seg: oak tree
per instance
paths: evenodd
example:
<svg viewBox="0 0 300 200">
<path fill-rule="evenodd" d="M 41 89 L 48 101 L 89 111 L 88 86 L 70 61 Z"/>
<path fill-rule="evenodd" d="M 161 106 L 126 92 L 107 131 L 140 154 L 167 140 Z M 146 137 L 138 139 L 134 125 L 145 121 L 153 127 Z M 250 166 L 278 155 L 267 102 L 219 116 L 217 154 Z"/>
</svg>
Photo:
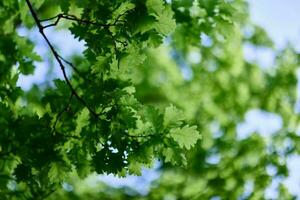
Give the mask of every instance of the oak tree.
<svg viewBox="0 0 300 200">
<path fill-rule="evenodd" d="M 286 158 L 299 152 L 298 116 L 295 110 L 297 81 L 296 70 L 299 63 L 299 56 L 291 45 L 280 51 L 275 49 L 272 42 L 263 29 L 253 24 L 249 19 L 247 2 L 240 0 L 171 0 L 74 0 L 6 0 L 0 2 L 0 181 L 0 198 L 5 199 L 200 199 L 262 199 L 267 188 L 275 179 L 281 181 L 288 175 Z M 112 174 L 123 177 L 129 174 L 140 175 L 143 167 L 151 168 L 158 159 L 162 163 L 159 170 L 163 173 L 146 196 L 133 189 L 117 189 L 101 183 L 95 188 L 80 189 L 84 184 L 83 179 L 92 174 Z M 34 48 L 36 42 L 19 34 L 20 27 L 38 33 L 45 42 L 52 62 L 63 78 L 46 81 L 46 86 L 34 85 L 27 91 L 17 84 L 20 75 L 33 75 L 37 62 L 46 62 Z M 267 138 L 258 131 L 244 138 L 239 138 L 237 128 L 244 120 L 245 115 L 251 108 L 278 114 L 282 119 L 282 127 Z M 84 54 L 66 58 L 55 45 L 47 33 L 47 29 L 68 29 L 75 39 L 85 42 Z M 258 63 L 245 59 L 243 49 L 246 44 L 255 48 L 267 48 L 276 55 L 274 66 L 264 70 Z M 278 199 L 293 199 L 283 184 L 278 185 Z M 71 184 L 73 189 L 69 191 L 61 187 L 66 183 Z M 210 162 L 209 158 L 217 158 L 217 162 Z M 275 173 L 269 173 L 270 166 Z"/>
</svg>

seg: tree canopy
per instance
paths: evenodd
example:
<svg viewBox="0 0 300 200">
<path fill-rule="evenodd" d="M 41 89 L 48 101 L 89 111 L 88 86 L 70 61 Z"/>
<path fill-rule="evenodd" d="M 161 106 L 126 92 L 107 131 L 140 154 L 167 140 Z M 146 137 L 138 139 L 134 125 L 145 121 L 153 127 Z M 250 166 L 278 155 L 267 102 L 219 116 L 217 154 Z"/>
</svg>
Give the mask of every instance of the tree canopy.
<svg viewBox="0 0 300 200">
<path fill-rule="evenodd" d="M 242 0 L 97 0 L 93 1 L 85 0 L 0 0 L 0 166 L 0 199 L 254 199 L 264 199 L 265 191 L 275 179 L 279 182 L 278 199 L 295 199 L 281 182 L 289 173 L 286 161 L 288 157 L 299 153 L 299 118 L 295 108 L 297 101 L 297 69 L 300 57 L 291 44 L 282 50 L 275 49 L 272 41 L 263 29 L 250 21 L 247 2 Z M 152 184 L 149 193 L 141 194 L 133 188 L 115 188 L 102 182 L 93 187 L 86 186 L 84 179 L 92 174 L 113 174 L 122 178 L 129 174 L 140 175 L 143 167 L 151 168 L 155 162 L 160 162 L 161 177 Z M 36 42 L 19 34 L 20 27 L 38 33 L 47 46 L 51 62 L 48 67 L 60 71 L 63 79 L 46 80 L 44 85 L 33 85 L 30 90 L 25 90 L 17 83 L 20 75 L 32 75 L 37 62 L 46 62 L 35 49 Z M 245 137 L 239 137 L 237 127 L 244 122 L 246 113 L 254 109 L 275 114 L 282 118 L 282 126 L 274 133 L 266 137 L 257 130 Z M 66 58 L 51 40 L 51 36 L 47 35 L 47 29 L 68 30 L 77 40 L 85 42 L 84 54 Z M 255 49 L 264 48 L 273 51 L 275 58 L 273 67 L 263 68 L 258 62 L 246 60 L 243 51 L 246 44 Z M 61 186 L 65 183 L 73 187 L 69 190 Z"/>
</svg>

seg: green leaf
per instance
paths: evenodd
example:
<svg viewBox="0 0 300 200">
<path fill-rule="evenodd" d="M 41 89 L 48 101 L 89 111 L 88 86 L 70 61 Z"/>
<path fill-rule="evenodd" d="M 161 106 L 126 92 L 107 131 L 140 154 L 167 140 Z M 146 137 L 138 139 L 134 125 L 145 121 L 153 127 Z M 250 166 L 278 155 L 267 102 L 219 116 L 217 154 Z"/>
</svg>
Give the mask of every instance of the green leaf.
<svg viewBox="0 0 300 200">
<path fill-rule="evenodd" d="M 33 74 L 34 72 L 35 66 L 30 62 L 21 62 L 19 68 L 20 72 L 25 75 Z"/>
<path fill-rule="evenodd" d="M 35 8 L 38 9 L 44 4 L 45 0 L 36 0 L 32 1 Z M 62 0 L 62 1 L 63 1 L 64 0 Z"/>
<path fill-rule="evenodd" d="M 130 10 L 134 9 L 135 8 L 135 4 L 132 3 L 128 1 L 124 2 L 113 12 L 113 17 L 114 19 L 119 18 L 120 20 L 120 16 L 124 16 L 124 14 Z"/>
<path fill-rule="evenodd" d="M 182 128 L 174 128 L 170 130 L 169 137 L 170 137 L 176 142 L 177 142 L 180 147 L 183 148 L 189 149 L 196 144 L 199 139 L 201 139 L 201 136 L 197 130 L 197 127 L 195 126 L 189 126 L 187 125 Z"/>
<path fill-rule="evenodd" d="M 67 174 L 66 175 L 66 171 L 68 171 L 67 167 L 61 163 L 59 162 L 53 162 L 50 164 L 50 168 L 48 174 L 49 180 L 51 183 L 55 183 L 64 181 Z"/>
<path fill-rule="evenodd" d="M 152 14 L 157 14 L 161 13 L 164 9 L 163 0 L 147 0 L 146 3 L 147 8 L 149 13 Z"/>
<path fill-rule="evenodd" d="M 59 0 L 59 4 L 62 11 L 62 12 L 67 13 L 68 13 L 70 5 L 71 5 L 70 2 L 71 1 L 65 0 Z"/>
<path fill-rule="evenodd" d="M 162 154 L 164 156 L 165 160 L 165 162 L 170 163 L 173 165 L 181 165 L 186 166 L 187 162 L 185 155 L 177 149 L 176 151 L 176 149 L 167 147 L 163 149 Z"/>
<path fill-rule="evenodd" d="M 146 56 L 142 54 L 141 54 L 137 51 L 132 49 L 132 50 L 125 54 L 123 54 L 120 60 L 120 69 L 121 67 L 123 71 L 131 72 L 129 71 L 128 71 L 142 63 L 143 63 L 146 58 Z"/>
<path fill-rule="evenodd" d="M 96 58 L 97 62 L 92 66 L 92 68 L 91 72 L 97 74 L 105 74 L 109 69 L 109 64 L 110 60 L 108 56 L 99 56 Z"/>
<path fill-rule="evenodd" d="M 173 12 L 170 7 L 167 7 L 163 10 L 164 11 L 159 14 L 158 21 L 155 27 L 158 32 L 164 35 L 166 35 L 173 32 L 175 30 L 176 26 L 176 22 L 173 18 Z"/>
<path fill-rule="evenodd" d="M 182 112 L 175 107 L 176 106 L 171 105 L 165 109 L 164 120 L 164 126 L 166 127 L 170 125 L 180 125 L 182 120 L 183 120 Z"/>
<path fill-rule="evenodd" d="M 9 34 L 13 32 L 14 30 L 14 22 L 16 15 L 13 16 L 12 16 L 7 20 L 5 21 L 3 25 L 4 33 L 5 34 Z"/>
<path fill-rule="evenodd" d="M 82 110 L 77 117 L 76 122 L 76 126 L 75 135 L 77 135 L 81 133 L 83 127 L 87 126 L 89 123 L 90 116 L 89 115 L 89 110 L 86 108 L 82 109 Z"/>
<path fill-rule="evenodd" d="M 149 106 L 147 107 L 146 107 L 144 115 L 147 121 L 152 124 L 152 125 L 156 131 L 161 131 L 161 130 L 163 126 L 163 116 L 159 111 L 159 110 L 154 107 L 150 106 Z"/>
<path fill-rule="evenodd" d="M 136 26 L 134 32 L 134 34 L 140 33 L 143 34 L 153 29 L 155 29 L 155 23 L 158 21 L 154 18 L 156 17 L 146 15 L 144 16 L 139 17 L 136 21 Z"/>
<path fill-rule="evenodd" d="M 201 8 L 198 1 L 196 0 L 193 1 L 193 6 L 189 9 L 191 17 L 203 17 L 207 15 L 207 13 L 205 9 Z"/>
<path fill-rule="evenodd" d="M 174 31 L 176 26 L 176 22 L 173 18 L 173 14 L 174 14 L 172 10 L 169 6 L 164 6 L 164 2 L 161 0 L 147 0 L 146 4 L 148 12 L 148 13 L 156 18 L 156 23 L 154 24 L 153 25 L 156 30 L 160 33 L 164 35 L 166 35 Z M 141 32 L 144 32 L 151 29 L 152 27 L 152 23 L 151 18 L 149 18 L 147 23 L 144 24 L 147 24 L 143 27 Z"/>
<path fill-rule="evenodd" d="M 128 166 L 129 173 L 132 174 L 140 176 L 143 174 L 141 172 L 143 164 L 138 162 L 136 162 L 131 164 Z"/>
</svg>

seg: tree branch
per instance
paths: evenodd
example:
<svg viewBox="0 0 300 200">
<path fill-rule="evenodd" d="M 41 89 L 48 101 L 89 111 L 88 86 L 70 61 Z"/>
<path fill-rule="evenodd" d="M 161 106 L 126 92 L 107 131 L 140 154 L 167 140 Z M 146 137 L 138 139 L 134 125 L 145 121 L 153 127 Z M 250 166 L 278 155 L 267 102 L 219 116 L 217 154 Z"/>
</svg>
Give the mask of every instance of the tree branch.
<svg viewBox="0 0 300 200">
<path fill-rule="evenodd" d="M 43 26 L 43 29 L 53 26 L 55 26 L 59 23 L 60 19 L 65 19 L 78 22 L 79 23 L 91 24 L 97 26 L 99 26 L 105 28 L 113 26 L 119 26 L 116 22 L 118 21 L 116 21 L 112 24 L 105 24 L 92 21 L 88 20 L 82 19 L 79 18 L 74 15 L 69 15 L 60 13 L 60 14 L 57 15 L 53 17 L 47 19 L 39 20 L 39 22 L 43 22 L 48 21 L 55 19 L 57 20 L 54 23 Z"/>
<path fill-rule="evenodd" d="M 125 133 L 123 134 L 129 137 L 136 138 L 143 138 L 154 137 L 155 135 L 154 134 L 140 135 L 132 135 L 128 133 Z"/>
</svg>

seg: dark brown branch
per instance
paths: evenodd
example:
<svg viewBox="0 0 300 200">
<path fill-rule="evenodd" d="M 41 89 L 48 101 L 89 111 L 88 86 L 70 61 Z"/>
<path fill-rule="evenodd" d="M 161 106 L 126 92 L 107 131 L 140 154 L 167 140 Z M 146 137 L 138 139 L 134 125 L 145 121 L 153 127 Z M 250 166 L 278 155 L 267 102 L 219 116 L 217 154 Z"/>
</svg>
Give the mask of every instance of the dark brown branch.
<svg viewBox="0 0 300 200">
<path fill-rule="evenodd" d="M 54 48 L 47 37 L 44 32 L 44 28 L 40 22 L 29 0 L 26 0 L 26 2 L 35 21 L 38 27 L 39 31 L 45 40 L 49 47 L 51 51 L 59 65 L 63 74 L 65 81 L 71 91 L 71 92 L 83 106 L 85 106 L 95 118 L 98 118 L 98 116 L 94 110 L 90 108 L 86 102 L 78 95 L 76 91 L 73 87 L 70 81 L 67 76 L 66 72 L 65 67 L 62 62 L 59 56 L 59 55 Z"/>
</svg>

